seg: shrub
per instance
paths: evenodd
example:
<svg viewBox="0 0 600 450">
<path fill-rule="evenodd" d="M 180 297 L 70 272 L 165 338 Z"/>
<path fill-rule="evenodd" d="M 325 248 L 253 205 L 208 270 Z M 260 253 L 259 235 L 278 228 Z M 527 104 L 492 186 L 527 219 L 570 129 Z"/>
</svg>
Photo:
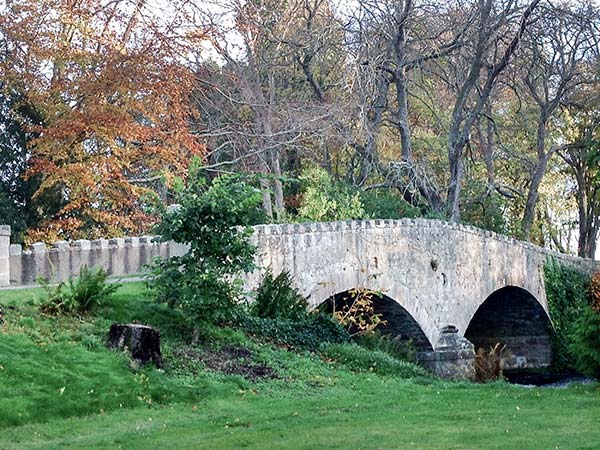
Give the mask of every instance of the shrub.
<svg viewBox="0 0 600 450">
<path fill-rule="evenodd" d="M 592 307 L 588 306 L 582 312 L 575 322 L 571 338 L 570 349 L 574 359 L 576 368 L 583 373 L 596 378 L 600 378 L 600 313 L 596 312 Z"/>
<path fill-rule="evenodd" d="M 483 348 L 479 348 L 476 353 L 474 362 L 475 368 L 475 381 L 482 382 L 494 381 L 502 378 L 502 359 L 503 353 L 507 346 L 498 343 L 487 352 Z"/>
<path fill-rule="evenodd" d="M 556 261 L 552 261 L 544 266 L 544 278 L 549 309 L 555 332 L 553 339 L 553 369 L 561 371 L 572 369 L 574 365 L 574 359 L 570 349 L 570 343 L 576 321 L 589 302 L 589 279 L 587 275 L 567 266 L 562 265 Z"/>
<path fill-rule="evenodd" d="M 256 299 L 252 306 L 253 313 L 259 317 L 275 319 L 277 318 L 286 319 L 299 319 L 303 317 L 307 314 L 308 303 L 306 298 L 300 294 L 294 286 L 289 272 L 285 271 L 281 272 L 277 277 L 274 277 L 270 269 L 265 274 L 261 283 L 257 291 Z"/>
<path fill-rule="evenodd" d="M 378 219 L 395 219 L 420 217 L 422 214 L 419 209 L 404 200 L 397 190 L 387 189 L 372 189 L 360 193 L 360 198 L 364 208 L 366 217 Z"/>
<path fill-rule="evenodd" d="M 365 218 L 366 215 L 358 192 L 350 186 L 342 183 L 337 183 L 333 181 L 328 173 L 323 168 L 317 167 L 310 167 L 305 169 L 299 177 L 303 185 L 303 193 L 301 203 L 298 210 L 299 220 L 304 221 L 328 221 Z"/>
<path fill-rule="evenodd" d="M 371 372 L 386 376 L 395 376 L 401 378 L 409 378 L 427 376 L 428 374 L 424 369 L 410 362 L 399 360 L 384 352 L 365 349 L 355 344 L 332 344 L 322 347 L 322 352 L 324 356 L 344 365 L 352 371 L 361 372 Z"/>
<path fill-rule="evenodd" d="M 164 239 L 189 245 L 189 250 L 185 255 L 164 260 L 159 259 L 154 263 L 148 283 L 156 299 L 181 312 L 186 321 L 197 330 L 199 324 L 215 324 L 231 319 L 240 299 L 242 284 L 238 276 L 241 272 L 252 268 L 254 247 L 248 240 L 252 232 L 250 225 L 260 222 L 263 216 L 259 206 L 261 199 L 260 191 L 236 177 L 218 177 L 209 184 L 201 177 L 198 167 L 190 170 L 188 185 L 180 190 L 177 200 L 180 206 L 164 213 L 158 231 Z"/>
<path fill-rule="evenodd" d="M 250 335 L 289 347 L 314 351 L 318 350 L 323 342 L 338 343 L 349 342 L 350 336 L 331 316 L 322 314 L 309 314 L 301 318 L 293 320 L 264 318 L 253 316 L 245 316 L 238 319 L 241 328 Z"/>
<path fill-rule="evenodd" d="M 380 351 L 388 354 L 395 358 L 406 361 L 416 362 L 416 348 L 412 340 L 399 335 L 395 336 L 388 334 L 382 334 L 376 330 L 375 331 L 355 338 L 356 343 L 362 347 L 372 350 Z"/>
<path fill-rule="evenodd" d="M 107 282 L 108 272 L 102 268 L 90 269 L 84 266 L 76 279 L 70 278 L 66 283 L 64 282 L 56 286 L 51 286 L 46 279 L 42 279 L 38 280 L 47 294 L 47 299 L 44 300 L 41 306 L 41 311 L 52 314 L 78 312 L 84 312 L 99 304 L 117 290 L 121 285 L 117 283 L 109 284 Z"/>
</svg>

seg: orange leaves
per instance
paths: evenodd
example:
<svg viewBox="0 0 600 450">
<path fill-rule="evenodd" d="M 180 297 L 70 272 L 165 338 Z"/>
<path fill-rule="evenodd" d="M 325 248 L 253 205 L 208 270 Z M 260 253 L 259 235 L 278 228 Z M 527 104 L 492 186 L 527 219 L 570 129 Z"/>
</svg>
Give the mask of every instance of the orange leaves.
<svg viewBox="0 0 600 450">
<path fill-rule="evenodd" d="M 14 0 L 0 22 L 13 50 L 0 64 L 9 88 L 22 92 L 27 103 L 41 113 L 42 123 L 32 125 L 29 130 L 35 136 L 29 141 L 30 158 L 27 176 L 42 176 L 36 197 L 51 191 L 62 206 L 36 230 L 29 230 L 31 239 L 50 236 L 63 238 L 140 232 L 151 223 L 144 212 L 143 196 L 154 186 L 131 181 L 142 179 L 161 179 L 156 176 L 166 172 L 183 176 L 192 156 L 204 154 L 205 148 L 190 131 L 188 125 L 193 110 L 188 103 L 193 83 L 193 73 L 178 56 L 190 51 L 183 39 L 173 40 L 152 21 L 152 26 L 139 22 L 126 39 L 122 34 L 131 21 L 131 12 L 124 8 L 124 3 L 98 0 L 39 0 L 35 2 Z"/>
<path fill-rule="evenodd" d="M 597 272 L 592 276 L 590 284 L 590 288 L 591 306 L 596 312 L 600 313 L 600 272 Z"/>
</svg>

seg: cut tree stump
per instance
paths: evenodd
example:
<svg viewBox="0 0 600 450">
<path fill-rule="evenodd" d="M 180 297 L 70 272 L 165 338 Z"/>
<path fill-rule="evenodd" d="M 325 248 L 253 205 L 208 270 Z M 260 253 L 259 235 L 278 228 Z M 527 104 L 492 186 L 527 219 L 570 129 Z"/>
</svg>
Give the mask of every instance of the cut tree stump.
<svg viewBox="0 0 600 450">
<path fill-rule="evenodd" d="M 158 329 L 149 326 L 138 324 L 121 324 L 113 323 L 110 328 L 109 337 L 107 345 L 110 349 L 130 350 L 132 359 L 138 362 L 142 365 L 152 360 L 158 369 L 162 366 L 162 357 L 160 349 L 160 333 Z"/>
</svg>

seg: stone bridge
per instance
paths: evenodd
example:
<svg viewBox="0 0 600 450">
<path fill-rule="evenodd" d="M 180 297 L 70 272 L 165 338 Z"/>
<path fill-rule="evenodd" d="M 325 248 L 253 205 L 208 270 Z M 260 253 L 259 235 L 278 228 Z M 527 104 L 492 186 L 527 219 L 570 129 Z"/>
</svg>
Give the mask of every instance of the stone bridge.
<svg viewBox="0 0 600 450">
<path fill-rule="evenodd" d="M 387 322 L 382 331 L 411 338 L 422 355 L 440 353 L 448 349 L 448 333 L 457 332 L 454 338 L 455 346 L 465 349 L 470 345 L 465 338 L 477 347 L 486 348 L 500 342 L 508 345 L 506 368 L 547 366 L 551 360 L 550 337 L 552 333 L 544 284 L 543 267 L 552 258 L 586 272 L 600 270 L 600 262 L 568 256 L 491 232 L 437 220 L 403 219 L 256 226 L 253 239 L 257 247 L 257 265 L 262 269 L 270 267 L 275 274 L 285 270 L 291 273 L 298 289 L 309 298 L 310 306 L 315 308 L 327 301 L 342 301 L 359 287 L 383 293 L 382 297 L 375 297 L 375 309 Z M 260 270 L 248 276 L 248 286 L 256 286 L 260 279 Z M 425 357 L 425 359 L 444 359 L 448 356 Z M 453 351 L 453 355 L 461 359 L 461 352 Z"/>
<path fill-rule="evenodd" d="M 568 256 L 473 227 L 423 219 L 402 219 L 256 226 L 252 239 L 257 247 L 257 271 L 246 276 L 247 287 L 257 287 L 263 270 L 270 267 L 276 275 L 285 269 L 292 274 L 297 287 L 308 297 L 312 307 L 338 305 L 348 301 L 356 289 L 364 288 L 382 294 L 373 298 L 375 310 L 386 321 L 383 332 L 412 339 L 418 349 L 421 360 L 442 375 L 473 356 L 473 346 L 487 348 L 499 342 L 506 344 L 509 350 L 505 368 L 546 366 L 550 363 L 552 326 L 549 319 L 543 273 L 544 263 L 553 259 L 588 273 L 600 270 L 600 262 Z M 185 245 L 161 241 L 160 236 L 150 236 L 58 242 L 49 247 L 39 242 L 26 249 L 10 244 L 10 227 L 0 225 L 0 286 L 34 284 L 40 276 L 55 283 L 77 275 L 83 266 L 101 266 L 114 276 L 137 274 L 156 256 L 169 257 L 188 251 Z"/>
</svg>

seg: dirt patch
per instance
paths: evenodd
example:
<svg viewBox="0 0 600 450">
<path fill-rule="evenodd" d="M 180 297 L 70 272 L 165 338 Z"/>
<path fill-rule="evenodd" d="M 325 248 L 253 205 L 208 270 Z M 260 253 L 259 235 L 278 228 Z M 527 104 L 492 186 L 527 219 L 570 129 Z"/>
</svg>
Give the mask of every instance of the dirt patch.
<svg viewBox="0 0 600 450">
<path fill-rule="evenodd" d="M 244 347 L 224 346 L 216 350 L 210 349 L 199 351 L 192 348 L 181 348 L 173 352 L 173 358 L 181 360 L 186 360 L 200 363 L 210 370 L 219 372 L 230 375 L 239 375 L 250 381 L 257 381 L 263 379 L 272 379 L 277 378 L 275 371 L 264 363 L 258 363 L 253 360 L 253 355 L 252 351 Z"/>
</svg>

